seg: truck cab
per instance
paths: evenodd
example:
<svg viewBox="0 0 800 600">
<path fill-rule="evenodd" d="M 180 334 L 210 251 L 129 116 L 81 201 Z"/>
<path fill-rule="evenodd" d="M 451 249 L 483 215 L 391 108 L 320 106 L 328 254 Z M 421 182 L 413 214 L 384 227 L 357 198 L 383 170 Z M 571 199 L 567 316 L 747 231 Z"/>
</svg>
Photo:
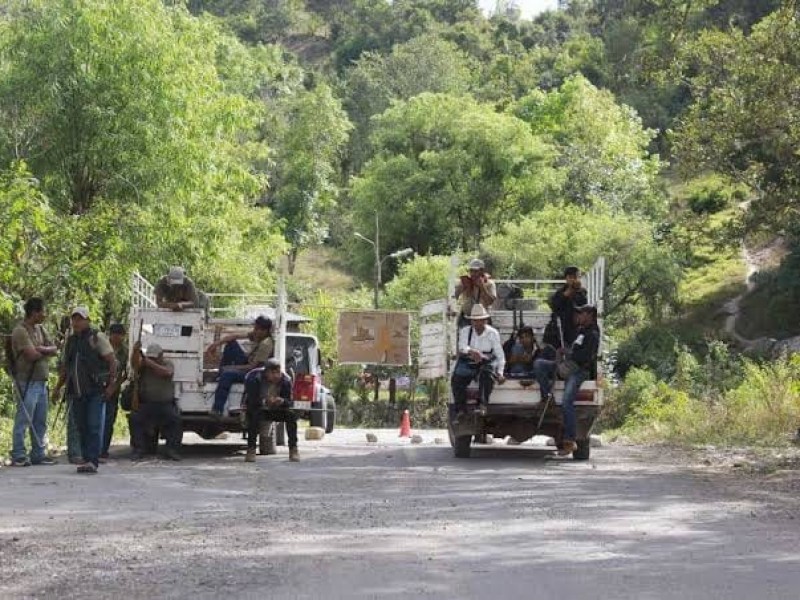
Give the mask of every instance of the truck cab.
<svg viewBox="0 0 800 600">
<path fill-rule="evenodd" d="M 485 415 L 478 414 L 478 384 L 474 381 L 468 389 L 468 417 L 455 420 L 452 392 L 448 393 L 448 428 L 450 440 L 456 457 L 465 458 L 470 456 L 473 443 L 483 441 L 490 434 L 497 438 L 511 437 L 519 444 L 539 434 L 555 438 L 557 447 L 563 436 L 561 410 L 564 382 L 556 379 L 553 392 L 555 402 L 543 402 L 539 386 L 532 377 L 506 378 L 505 384 L 494 386 Z M 552 316 L 546 300 L 564 280 L 520 280 L 495 280 L 499 296 L 490 310 L 491 326 L 497 329 L 503 342 L 514 336 L 522 325 L 530 326 L 540 347 L 544 345 L 544 331 Z M 457 357 L 458 313 L 454 295 L 455 280 L 452 276 L 449 297 L 423 305 L 420 317 L 420 381 L 444 378 L 448 384 Z M 578 447 L 572 457 L 577 460 L 589 459 L 590 452 L 590 433 L 603 404 L 603 381 L 602 362 L 598 361 L 595 378 L 585 381 L 580 387 L 576 401 Z M 592 269 L 584 274 L 583 283 L 587 289 L 589 303 L 596 306 L 602 316 L 605 261 L 600 257 Z M 602 351 L 602 319 L 598 320 L 601 333 L 600 355 Z"/>
<path fill-rule="evenodd" d="M 237 432 L 243 431 L 242 421 L 244 384 L 238 383 L 232 386 L 221 419 L 211 417 L 219 370 L 219 357 L 205 352 L 212 342 L 234 334 L 245 353 L 249 352 L 251 343 L 247 336 L 257 315 L 263 314 L 278 325 L 274 331 L 276 353 L 293 381 L 293 409 L 302 418 L 309 419 L 311 425 L 324 428 L 328 433 L 334 430 L 336 411 L 335 400 L 323 381 L 322 357 L 317 337 L 299 331 L 299 325 L 310 320 L 305 317 L 263 304 L 244 304 L 253 299 L 237 296 L 238 302 L 226 302 L 223 294 L 206 294 L 210 306 L 176 312 L 156 307 L 151 285 L 138 274 L 134 274 L 133 297 L 130 320 L 131 347 L 139 335 L 143 349 L 155 342 L 163 348 L 165 357 L 174 364 L 175 397 L 181 414 L 184 431 L 192 431 L 206 439 L 213 439 L 224 431 Z M 266 439 L 273 430 L 273 423 L 265 423 L 261 447 L 264 454 L 269 443 Z M 275 432 L 278 444 L 282 443 L 282 427 Z"/>
</svg>

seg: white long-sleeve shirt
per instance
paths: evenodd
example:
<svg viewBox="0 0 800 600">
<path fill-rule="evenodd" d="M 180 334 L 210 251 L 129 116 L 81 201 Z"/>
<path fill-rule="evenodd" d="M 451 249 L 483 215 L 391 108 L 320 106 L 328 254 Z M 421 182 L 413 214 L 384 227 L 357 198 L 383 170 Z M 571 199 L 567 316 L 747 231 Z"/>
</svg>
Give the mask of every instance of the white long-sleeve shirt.
<svg viewBox="0 0 800 600">
<path fill-rule="evenodd" d="M 458 348 L 459 354 L 466 354 L 471 350 L 477 350 L 487 357 L 493 354 L 492 360 L 492 364 L 496 373 L 503 375 L 505 364 L 506 363 L 499 332 L 488 324 L 480 335 L 470 326 L 462 328 L 459 333 Z M 470 332 L 472 329 L 472 334 L 470 339 Z"/>
</svg>

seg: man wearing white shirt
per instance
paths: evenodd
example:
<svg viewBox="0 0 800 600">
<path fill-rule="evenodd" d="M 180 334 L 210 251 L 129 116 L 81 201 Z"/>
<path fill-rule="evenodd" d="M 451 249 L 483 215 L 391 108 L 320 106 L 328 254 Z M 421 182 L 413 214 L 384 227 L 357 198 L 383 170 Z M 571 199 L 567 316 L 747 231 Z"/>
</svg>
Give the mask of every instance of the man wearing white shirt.
<svg viewBox="0 0 800 600">
<path fill-rule="evenodd" d="M 501 385 L 504 381 L 505 357 L 499 333 L 496 329 L 488 325 L 489 314 L 482 305 L 476 304 L 472 309 L 469 318 L 472 324 L 459 330 L 458 349 L 459 356 L 451 380 L 451 386 L 456 410 L 458 415 L 465 413 L 467 398 L 467 387 L 477 377 L 484 393 L 480 397 L 479 413 L 485 414 L 488 400 L 493 388 L 495 378 Z"/>
</svg>

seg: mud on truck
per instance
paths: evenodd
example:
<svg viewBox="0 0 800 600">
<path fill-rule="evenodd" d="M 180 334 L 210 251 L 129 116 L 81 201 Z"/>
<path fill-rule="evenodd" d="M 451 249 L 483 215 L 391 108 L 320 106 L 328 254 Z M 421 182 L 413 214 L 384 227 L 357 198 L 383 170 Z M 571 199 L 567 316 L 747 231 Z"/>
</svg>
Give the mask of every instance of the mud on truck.
<svg viewBox="0 0 800 600">
<path fill-rule="evenodd" d="M 449 390 L 450 376 L 457 358 L 458 314 L 455 298 L 455 278 L 452 276 L 448 298 L 427 303 L 420 313 L 420 337 L 419 380 L 444 378 L 448 386 L 448 433 L 455 457 L 468 459 L 474 444 L 484 443 L 489 434 L 499 439 L 509 436 L 519 444 L 537 435 L 551 436 L 559 448 L 563 435 L 561 404 L 565 382 L 557 378 L 553 390 L 554 402 L 544 402 L 538 385 L 533 377 L 509 378 L 501 385 L 495 385 L 484 414 L 478 411 L 480 390 L 476 381 L 469 385 L 467 396 L 467 418 L 454 419 L 453 393 Z M 552 313 L 546 300 L 564 280 L 496 280 L 498 297 L 489 311 L 492 326 L 497 329 L 503 342 L 509 339 L 524 325 L 532 327 L 539 347 L 544 346 L 544 333 Z M 575 460 L 587 460 L 590 455 L 590 433 L 603 404 L 603 383 L 602 362 L 598 360 L 595 377 L 584 382 L 579 389 L 575 404 L 577 416 L 577 449 L 572 453 Z M 591 270 L 584 274 L 583 282 L 587 290 L 588 302 L 597 307 L 599 315 L 603 315 L 603 301 L 605 261 L 600 257 Z M 600 357 L 603 349 L 602 319 L 598 319 L 601 335 Z"/>
<path fill-rule="evenodd" d="M 157 307 L 152 285 L 138 274 L 134 274 L 131 287 L 132 303 L 129 325 L 130 345 L 141 335 L 142 349 L 155 342 L 162 347 L 165 355 L 174 365 L 175 396 L 181 415 L 183 430 L 195 432 L 205 439 L 213 439 L 225 432 L 243 432 L 242 405 L 244 383 L 233 384 L 221 419 L 215 419 L 211 414 L 219 369 L 219 357 L 210 356 L 205 352 L 211 343 L 231 334 L 238 335 L 237 341 L 247 354 L 251 349 L 247 336 L 256 317 L 262 315 L 272 319 L 275 342 L 275 356 L 293 376 L 292 409 L 313 426 L 322 427 L 328 434 L 334 430 L 336 416 L 336 404 L 331 392 L 322 382 L 323 367 L 319 342 L 315 336 L 298 331 L 299 325 L 311 319 L 286 311 L 285 295 L 281 284 L 273 306 L 253 303 L 265 301 L 266 296 L 222 294 L 203 294 L 205 307 L 185 310 L 178 312 Z M 259 437 L 260 454 L 272 454 L 275 446 L 285 444 L 285 431 L 283 423 L 264 422 Z"/>
</svg>

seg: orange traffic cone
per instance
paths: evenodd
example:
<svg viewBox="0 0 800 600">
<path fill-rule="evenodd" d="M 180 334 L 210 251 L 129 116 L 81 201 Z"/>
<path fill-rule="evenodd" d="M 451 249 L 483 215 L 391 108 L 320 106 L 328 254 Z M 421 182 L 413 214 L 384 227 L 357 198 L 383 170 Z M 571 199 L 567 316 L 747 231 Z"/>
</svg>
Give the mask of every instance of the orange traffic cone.
<svg viewBox="0 0 800 600">
<path fill-rule="evenodd" d="M 404 409 L 403 415 L 401 421 L 399 437 L 411 437 L 411 427 L 409 411 Z"/>
</svg>

